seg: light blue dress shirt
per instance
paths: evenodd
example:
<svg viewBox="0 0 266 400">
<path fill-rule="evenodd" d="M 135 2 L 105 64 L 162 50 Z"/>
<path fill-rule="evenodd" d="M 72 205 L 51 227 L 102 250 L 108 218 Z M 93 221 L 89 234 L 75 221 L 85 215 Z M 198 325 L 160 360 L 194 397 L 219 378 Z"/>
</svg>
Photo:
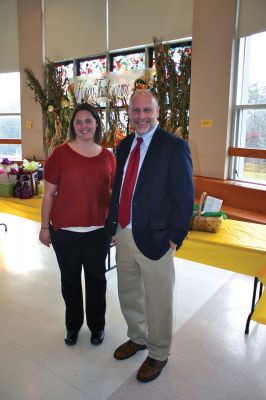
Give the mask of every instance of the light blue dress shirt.
<svg viewBox="0 0 266 400">
<path fill-rule="evenodd" d="M 136 180 L 133 192 L 133 194 L 132 198 L 133 198 L 136 185 L 139 173 L 145 157 L 151 141 L 157 127 L 157 125 L 155 125 L 151 130 L 146 133 L 142 135 L 138 135 L 137 131 L 136 133 L 135 131 L 135 136 L 126 162 L 124 168 L 123 174 L 123 178 L 122 187 L 123 185 L 124 179 L 128 164 L 130 156 L 131 153 L 137 142 L 137 138 L 140 137 L 144 140 L 143 141 L 140 146 L 140 157 L 138 171 Z M 129 224 L 126 228 L 132 229 L 132 206 L 131 208 L 130 222 Z M 122 188 L 121 186 L 121 190 L 122 192 Z"/>
</svg>

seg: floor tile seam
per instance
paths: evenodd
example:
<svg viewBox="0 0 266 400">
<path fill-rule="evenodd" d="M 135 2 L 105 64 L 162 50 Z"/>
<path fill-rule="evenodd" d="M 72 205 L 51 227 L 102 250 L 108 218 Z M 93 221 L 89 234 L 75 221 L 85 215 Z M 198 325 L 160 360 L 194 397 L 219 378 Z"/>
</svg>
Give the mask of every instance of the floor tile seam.
<svg viewBox="0 0 266 400">
<path fill-rule="evenodd" d="M 86 396 L 88 400 L 96 400 L 89 397 L 89 393 L 86 392 L 64 378 L 57 373 L 49 369 L 49 368 L 42 364 L 38 362 L 38 363 L 40 366 L 45 368 L 46 370 L 54 375 L 64 382 L 71 386 L 73 388 L 77 390 L 81 393 Z M 121 382 L 116 388 L 115 387 L 111 393 L 112 394 L 108 393 L 108 397 L 103 398 L 102 396 L 101 399 L 102 400 L 107 400 L 115 391 L 119 389 L 119 387 L 123 385 L 127 380 L 130 377 L 126 377 L 123 382 Z"/>
<path fill-rule="evenodd" d="M 89 394 L 85 392 L 78 387 L 76 386 L 72 383 L 68 381 L 68 380 L 61 376 L 56 372 L 50 369 L 50 368 L 43 364 L 39 361 L 33 360 L 38 366 L 44 369 L 51 374 L 55 376 L 61 381 L 65 383 L 70 386 L 76 390 L 80 391 L 79 392 L 87 397 Z M 90 399 L 88 396 L 88 400 L 92 400 L 94 399 Z"/>
<path fill-rule="evenodd" d="M 87 397 L 88 400 L 96 400 L 86 396 L 90 396 L 88 395 L 90 394 L 81 389 L 77 386 L 66 379 L 53 370 L 48 367 L 44 364 L 43 364 L 41 360 L 32 360 L 35 361 L 40 367 L 44 368 L 50 373 L 54 375 L 72 387 L 77 390 L 81 393 Z M 82 358 L 79 353 L 78 358 Z M 118 387 L 125 382 L 123 381 Z M 46 354 L 50 353 L 50 351 L 49 350 Z M 106 400 L 102 398 L 101 398 L 101 400 Z M 116 388 L 115 388 L 114 391 L 118 389 Z M 43 354 L 42 357 L 44 356 Z M 86 347 L 87 349 L 87 346 Z M 126 379 L 125 380 L 126 382 Z M 89 386 L 89 383 L 88 384 Z M 108 395 L 109 397 L 109 394 Z"/>
<path fill-rule="evenodd" d="M 228 284 L 228 283 L 233 277 L 236 273 L 231 272 L 233 273 L 230 276 L 223 280 L 224 281 L 220 284 L 216 286 L 218 287 L 209 295 L 208 294 L 208 299 L 205 301 L 203 305 L 211 299 L 224 285 Z M 194 294 L 196 295 L 191 294 L 191 291 L 189 295 L 188 293 L 188 296 L 194 298 L 192 299 L 196 299 L 198 297 L 196 293 Z M 184 292 L 184 289 L 181 290 Z"/>
<path fill-rule="evenodd" d="M 0 391 L 1 400 L 13 400 L 11 398 L 2 392 Z"/>
<path fill-rule="evenodd" d="M 17 350 L 21 352 L 24 356 L 26 356 L 32 361 L 42 366 L 45 366 L 41 364 L 40 363 L 40 359 L 39 361 L 38 357 L 44 357 L 50 353 L 55 349 L 53 348 L 48 350 L 40 356 L 35 357 L 30 355 L 28 352 L 22 349 L 18 346 L 15 345 L 17 344 L 13 344 L 13 347 Z"/>
<path fill-rule="evenodd" d="M 195 310 L 192 315 L 181 324 L 173 334 L 174 337 L 178 331 L 187 323 L 193 318 L 197 318 L 197 313 L 199 313 L 203 307 L 205 307 L 208 303 L 212 301 L 212 300 L 223 287 L 234 277 L 235 273 L 234 273 L 216 290 L 215 291 L 207 300 L 202 303 L 200 307 Z"/>
<path fill-rule="evenodd" d="M 28 361 L 24 367 L 25 368 L 26 368 L 33 362 L 37 364 L 36 360 L 32 359 L 32 357 L 31 357 L 26 353 L 19 348 L 17 347 L 12 343 L 6 343 L 5 346 L 8 344 L 8 346 L 9 346 L 15 350 L 20 352 L 21 354 L 27 358 L 28 358 Z M 16 372 L 12 371 L 5 376 L 5 380 L 11 378 L 14 374 Z"/>
<path fill-rule="evenodd" d="M 52 370 L 51 370 L 43 364 L 42 364 L 40 360 L 36 359 L 35 357 L 31 357 L 28 353 L 24 351 L 20 348 L 15 345 L 12 345 L 12 343 L 10 343 L 15 349 L 19 351 L 26 356 L 32 361 L 36 363 L 43 368 L 44 368 L 51 373 L 55 375 L 59 378 L 67 383 L 84 394 L 87 395 L 87 394 L 88 393 L 84 392 L 74 385 L 70 383 Z M 173 334 L 177 334 L 175 333 L 186 323 L 192 318 L 193 318 L 198 311 L 210 300 L 212 296 L 210 296 L 189 318 L 180 326 L 178 328 Z M 223 286 L 222 284 L 219 288 L 213 295 L 215 295 L 215 293 Z M 49 353 L 50 351 L 49 349 L 44 355 Z M 226 283 L 225 281 L 224 285 Z"/>
<path fill-rule="evenodd" d="M 187 292 L 183 290 L 181 292 L 180 290 L 181 298 L 187 297 L 189 299 L 195 300 L 199 299 L 201 301 L 205 301 L 203 300 L 207 297 L 206 301 L 207 301 L 225 284 L 227 283 L 225 282 L 224 282 L 216 288 L 208 293 L 209 294 L 205 295 L 194 293 L 190 291 L 190 293 L 185 293 Z M 177 302 L 179 294 L 174 294 L 176 295 L 174 297 Z"/>
<path fill-rule="evenodd" d="M 216 295 L 216 294 L 231 278 L 234 273 L 232 273 L 232 275 L 225 280 L 222 285 L 220 285 L 216 291 L 205 301 L 204 302 L 191 316 L 187 319 L 174 331 L 173 332 L 173 338 L 184 325 L 189 322 L 192 318 L 196 318 L 196 314 L 212 299 L 212 297 Z M 108 400 L 126 381 L 135 375 L 135 372 L 127 378 L 124 383 L 121 383 L 121 385 L 115 389 L 112 393 L 109 394 L 108 398 L 105 399 Z"/>
<path fill-rule="evenodd" d="M 130 379 L 137 374 L 136 373 L 137 372 L 132 373 L 131 375 L 124 379 L 124 381 L 120 383 L 120 384 L 109 393 L 108 392 L 108 396 L 103 400 L 107 400 L 112 396 L 113 396 L 115 392 L 119 390 L 120 388 L 121 387 Z"/>
<path fill-rule="evenodd" d="M 188 279 L 192 277 L 190 276 L 197 274 L 197 278 L 203 277 L 202 280 L 204 280 L 204 276 L 207 279 L 220 279 L 224 278 L 225 279 L 235 273 L 236 272 L 232 271 L 222 268 L 207 264 L 200 264 L 199 263 L 200 267 L 194 266 L 195 265 L 189 267 L 183 266 L 182 267 L 175 265 L 176 275 L 178 275 L 179 273 L 180 279 Z M 198 264 L 195 262 L 193 262 L 193 264 Z"/>
</svg>

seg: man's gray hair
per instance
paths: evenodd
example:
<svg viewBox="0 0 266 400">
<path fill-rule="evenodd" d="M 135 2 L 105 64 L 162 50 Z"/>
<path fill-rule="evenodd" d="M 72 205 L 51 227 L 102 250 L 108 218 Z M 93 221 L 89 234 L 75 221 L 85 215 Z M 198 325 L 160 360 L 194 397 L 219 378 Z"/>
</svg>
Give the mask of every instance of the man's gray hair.
<svg viewBox="0 0 266 400">
<path fill-rule="evenodd" d="M 148 89 L 138 89 L 134 91 L 130 98 L 129 105 L 131 104 L 133 98 L 138 95 L 150 95 L 153 99 L 154 97 L 157 106 L 159 105 L 158 102 L 158 96 L 153 92 Z"/>
</svg>

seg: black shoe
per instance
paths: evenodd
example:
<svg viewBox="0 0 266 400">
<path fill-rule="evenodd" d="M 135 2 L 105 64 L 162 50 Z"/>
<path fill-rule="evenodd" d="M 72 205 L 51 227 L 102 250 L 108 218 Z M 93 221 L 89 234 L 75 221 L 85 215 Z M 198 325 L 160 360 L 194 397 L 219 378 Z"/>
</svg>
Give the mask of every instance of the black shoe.
<svg viewBox="0 0 266 400">
<path fill-rule="evenodd" d="M 65 335 L 64 340 L 67 345 L 75 345 L 77 341 L 78 335 L 78 331 L 73 331 L 67 330 L 66 334 Z"/>
<path fill-rule="evenodd" d="M 95 345 L 99 345 L 103 342 L 104 338 L 104 330 L 98 330 L 100 331 L 95 331 L 91 333 L 91 344 Z"/>
</svg>

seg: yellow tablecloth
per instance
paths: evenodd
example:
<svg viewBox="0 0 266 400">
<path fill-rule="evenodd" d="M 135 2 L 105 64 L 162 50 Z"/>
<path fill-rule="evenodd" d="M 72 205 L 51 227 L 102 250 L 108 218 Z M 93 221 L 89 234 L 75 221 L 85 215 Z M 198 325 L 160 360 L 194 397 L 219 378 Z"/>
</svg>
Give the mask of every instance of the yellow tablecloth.
<svg viewBox="0 0 266 400">
<path fill-rule="evenodd" d="M 178 257 L 205 264 L 251 276 L 258 277 L 266 286 L 266 225 L 245 222 L 232 220 L 224 220 L 219 232 L 213 233 L 194 231 L 190 231 L 181 248 L 174 254 Z M 252 317 L 252 319 L 260 323 L 266 324 L 266 291 L 264 291 Z"/>
<path fill-rule="evenodd" d="M 174 254 L 178 257 L 205 264 L 259 278 L 266 287 L 266 225 L 257 224 L 231 220 L 224 220 L 219 233 L 213 233 L 193 231 L 189 232 L 188 236 L 184 241 L 182 247 Z M 36 198 L 26 199 L 6 198 L 0 197 L 0 212 L 8 213 L 36 221 L 40 223 L 41 217 L 41 198 Z M 262 297 L 257 305 L 254 313 L 252 319 L 260 323 L 266 324 L 266 291 L 264 291 Z"/>
<path fill-rule="evenodd" d="M 8 213 L 14 215 L 18 216 L 39 222 L 41 221 L 41 199 L 36 197 L 36 198 L 27 199 L 9 198 L 0 197 L 0 212 Z"/>
</svg>

